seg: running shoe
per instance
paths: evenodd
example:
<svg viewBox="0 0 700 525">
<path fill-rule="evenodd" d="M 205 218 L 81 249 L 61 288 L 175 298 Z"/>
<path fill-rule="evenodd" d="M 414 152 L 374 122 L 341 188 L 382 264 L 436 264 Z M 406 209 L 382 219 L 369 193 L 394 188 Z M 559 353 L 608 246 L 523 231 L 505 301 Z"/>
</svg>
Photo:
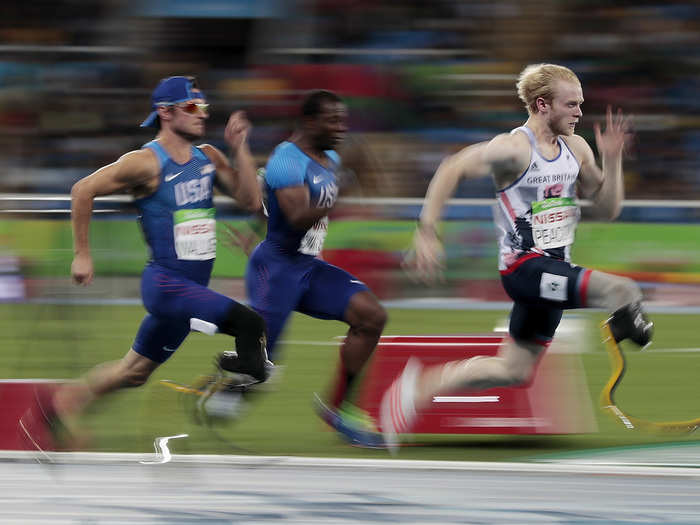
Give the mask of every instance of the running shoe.
<svg viewBox="0 0 700 525">
<path fill-rule="evenodd" d="M 316 411 L 320 418 L 336 431 L 347 441 L 352 445 L 363 448 L 384 448 L 384 441 L 381 434 L 376 427 L 371 417 L 363 410 L 349 403 L 344 403 L 340 409 L 335 410 L 324 403 L 321 399 L 318 394 L 314 394 L 314 402 Z"/>
</svg>

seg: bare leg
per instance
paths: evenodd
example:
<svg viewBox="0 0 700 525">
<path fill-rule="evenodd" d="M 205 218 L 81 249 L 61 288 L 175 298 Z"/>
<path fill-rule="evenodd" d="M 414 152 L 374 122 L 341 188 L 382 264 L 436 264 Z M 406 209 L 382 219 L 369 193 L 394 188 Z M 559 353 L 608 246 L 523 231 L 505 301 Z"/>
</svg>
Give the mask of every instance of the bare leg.
<svg viewBox="0 0 700 525">
<path fill-rule="evenodd" d="M 546 347 L 533 343 L 517 342 L 509 338 L 500 347 L 497 355 L 492 357 L 482 356 L 476 356 L 466 360 L 454 361 L 425 369 L 418 379 L 416 387 L 416 410 L 419 411 L 425 408 L 431 403 L 433 396 L 447 394 L 455 391 L 467 389 L 476 391 L 494 387 L 518 385 L 529 380 L 534 370 L 540 354 Z"/>
<path fill-rule="evenodd" d="M 493 357 L 478 356 L 464 361 L 455 361 L 426 369 L 418 379 L 416 387 L 416 409 L 419 411 L 429 405 L 433 396 L 464 389 L 477 390 L 500 386 L 511 386 L 527 381 L 531 376 L 543 347 L 537 344 L 509 339 L 501 347 L 497 356 Z M 603 307 L 611 311 L 632 303 L 639 302 L 643 297 L 637 284 L 630 279 L 593 270 L 588 284 L 587 305 L 594 307 Z"/>
<path fill-rule="evenodd" d="M 387 313 L 371 292 L 363 291 L 352 296 L 345 314 L 345 320 L 350 326 L 345 339 L 340 349 L 340 361 L 335 379 L 332 387 L 330 403 L 334 407 L 338 407 L 346 397 L 354 379 L 367 362 L 378 342 L 387 320 Z"/>
<path fill-rule="evenodd" d="M 121 360 L 101 364 L 94 368 L 78 381 L 64 385 L 57 390 L 53 398 L 53 404 L 57 414 L 64 424 L 71 430 L 75 430 L 77 426 L 77 419 L 87 406 L 104 395 L 122 388 L 138 386 L 144 384 L 152 373 L 160 364 L 139 354 L 130 349 Z"/>
<path fill-rule="evenodd" d="M 590 277 L 587 291 L 586 306 L 591 307 L 604 308 L 612 312 L 628 304 L 640 302 L 642 299 L 642 294 L 640 289 L 636 282 L 628 278 L 598 271 L 592 271 Z"/>
<path fill-rule="evenodd" d="M 544 351 L 545 346 L 533 343 L 517 342 L 509 338 L 501 346 L 497 355 L 492 357 L 478 356 L 463 361 L 453 361 L 423 370 L 418 359 L 413 357 L 409 359 L 403 371 L 384 394 L 380 406 L 380 422 L 385 444 L 391 452 L 396 450 L 398 441 L 397 435 L 410 431 L 419 412 L 429 406 L 434 395 L 444 394 L 463 389 L 479 390 L 499 386 L 512 386 L 526 381 L 531 377 L 540 354 Z"/>
</svg>

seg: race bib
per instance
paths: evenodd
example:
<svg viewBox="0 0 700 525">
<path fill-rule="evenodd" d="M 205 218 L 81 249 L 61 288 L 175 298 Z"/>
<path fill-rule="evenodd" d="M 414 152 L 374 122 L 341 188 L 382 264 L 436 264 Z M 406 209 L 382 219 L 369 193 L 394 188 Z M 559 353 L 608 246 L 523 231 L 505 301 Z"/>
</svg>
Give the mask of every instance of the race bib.
<svg viewBox="0 0 700 525">
<path fill-rule="evenodd" d="M 534 242 L 537 248 L 544 250 L 558 248 L 573 244 L 576 226 L 578 221 L 579 211 L 574 199 L 570 197 L 558 197 L 532 202 L 532 232 Z"/>
<path fill-rule="evenodd" d="M 317 221 L 306 233 L 302 239 L 298 251 L 304 254 L 316 256 L 321 252 L 327 233 L 328 225 L 328 217 L 326 216 Z"/>
<path fill-rule="evenodd" d="M 173 215 L 175 251 L 179 260 L 209 260 L 216 257 L 216 231 L 215 208 L 206 209 L 187 209 L 175 211 Z"/>
</svg>

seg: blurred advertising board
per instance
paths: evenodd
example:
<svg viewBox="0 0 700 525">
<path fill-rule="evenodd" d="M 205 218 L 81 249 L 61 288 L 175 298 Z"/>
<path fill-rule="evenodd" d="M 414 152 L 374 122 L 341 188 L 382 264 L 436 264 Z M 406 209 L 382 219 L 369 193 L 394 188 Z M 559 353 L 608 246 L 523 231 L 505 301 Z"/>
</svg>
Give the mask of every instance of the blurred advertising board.
<svg viewBox="0 0 700 525">
<path fill-rule="evenodd" d="M 577 346 L 579 327 L 570 325 L 563 327 L 570 332 L 563 336 L 546 351 L 539 362 L 535 375 L 529 383 L 517 387 L 493 388 L 477 392 L 463 391 L 434 397 L 429 408 L 421 413 L 411 433 L 424 434 L 554 434 L 589 433 L 597 430 L 585 376 Z M 477 356 L 494 356 L 504 337 L 503 333 L 486 334 L 415 336 L 382 336 L 361 389 L 360 406 L 378 420 L 380 402 L 384 393 L 404 367 L 409 357 L 417 357 L 424 367 Z"/>
</svg>

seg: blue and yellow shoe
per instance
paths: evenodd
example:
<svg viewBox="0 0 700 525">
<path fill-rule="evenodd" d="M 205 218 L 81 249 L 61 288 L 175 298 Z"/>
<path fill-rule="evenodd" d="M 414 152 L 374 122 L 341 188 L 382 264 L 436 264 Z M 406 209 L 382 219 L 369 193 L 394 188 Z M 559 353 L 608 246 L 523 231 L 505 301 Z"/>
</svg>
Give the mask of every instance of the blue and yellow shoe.
<svg viewBox="0 0 700 525">
<path fill-rule="evenodd" d="M 314 394 L 314 402 L 317 413 L 322 420 L 335 430 L 347 441 L 352 445 L 364 448 L 385 448 L 384 441 L 373 420 L 365 411 L 347 402 L 344 403 L 339 410 L 335 410 L 326 405 L 317 394 Z"/>
</svg>

